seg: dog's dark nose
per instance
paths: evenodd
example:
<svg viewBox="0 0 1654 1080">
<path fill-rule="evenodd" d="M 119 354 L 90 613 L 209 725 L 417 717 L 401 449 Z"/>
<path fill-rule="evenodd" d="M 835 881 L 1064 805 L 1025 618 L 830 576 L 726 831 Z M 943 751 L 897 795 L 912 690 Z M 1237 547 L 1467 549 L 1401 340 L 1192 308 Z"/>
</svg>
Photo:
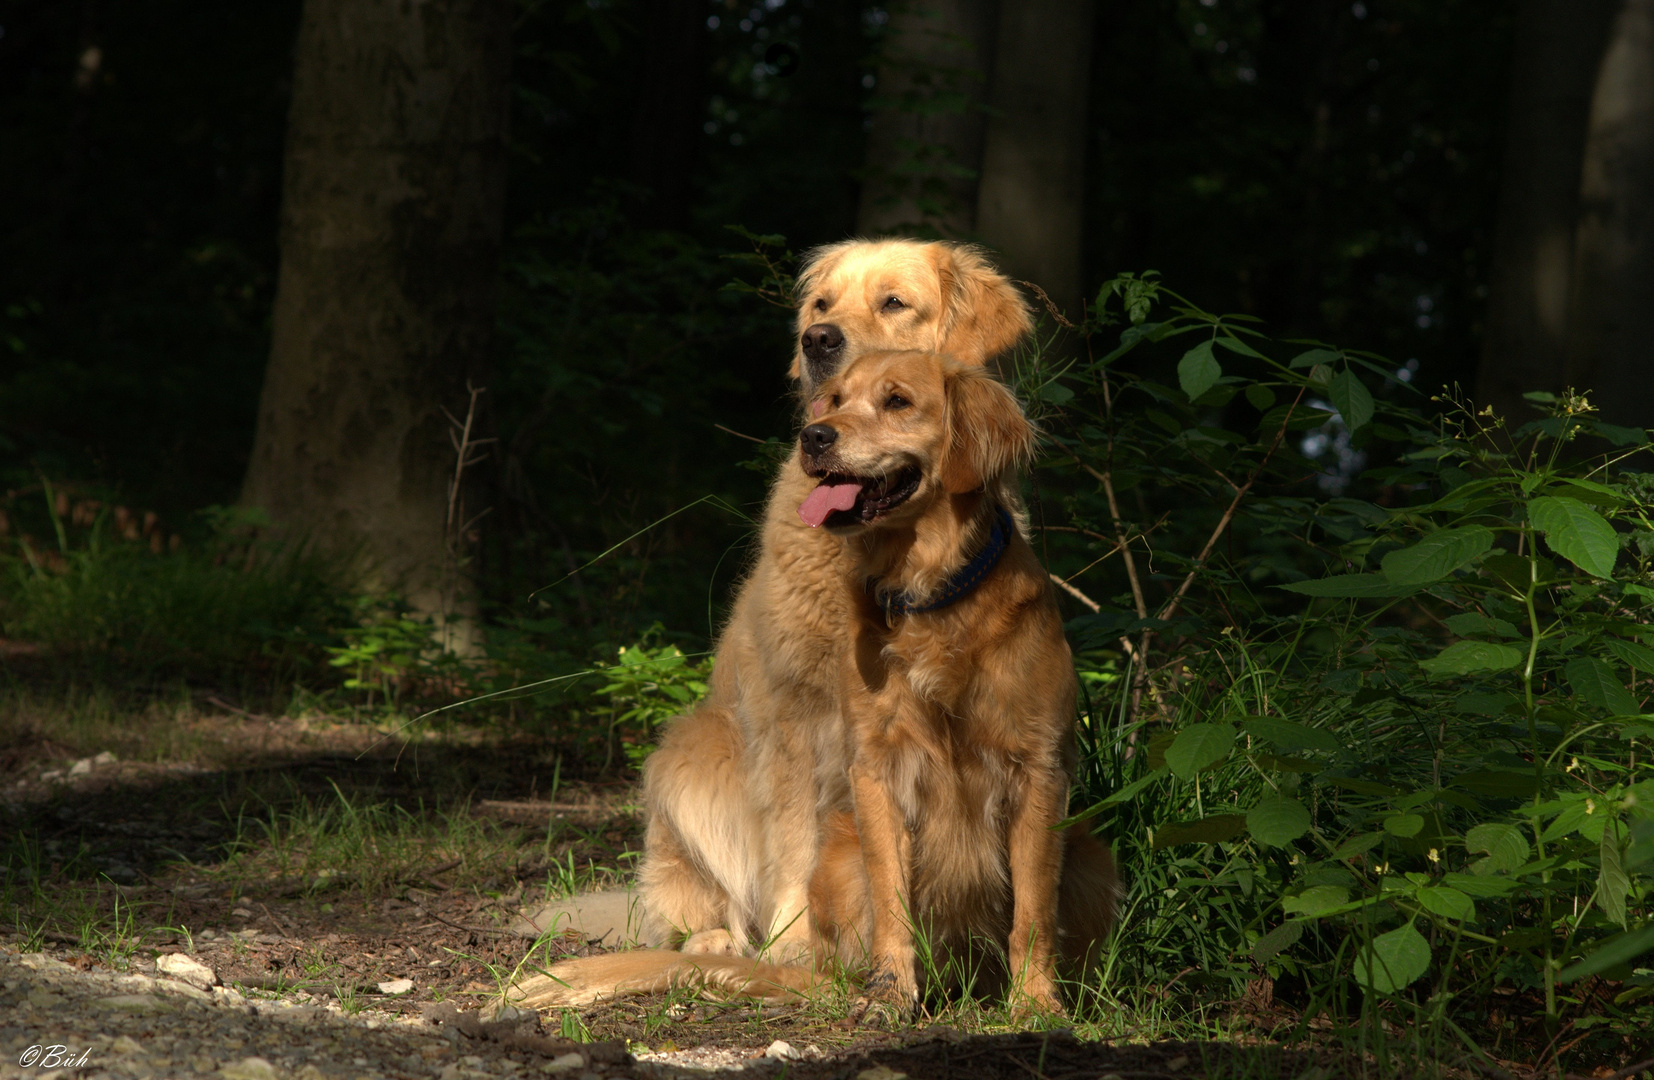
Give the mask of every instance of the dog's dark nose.
<svg viewBox="0 0 1654 1080">
<path fill-rule="evenodd" d="M 801 436 L 802 450 L 811 457 L 818 456 L 830 447 L 836 440 L 839 434 L 836 428 L 825 424 L 810 424 L 802 430 Z"/>
<path fill-rule="evenodd" d="M 812 366 L 818 366 L 832 358 L 834 354 L 843 348 L 845 341 L 843 333 L 836 325 L 825 323 L 819 323 L 809 326 L 802 334 L 802 346 L 805 357 L 812 362 Z"/>
</svg>

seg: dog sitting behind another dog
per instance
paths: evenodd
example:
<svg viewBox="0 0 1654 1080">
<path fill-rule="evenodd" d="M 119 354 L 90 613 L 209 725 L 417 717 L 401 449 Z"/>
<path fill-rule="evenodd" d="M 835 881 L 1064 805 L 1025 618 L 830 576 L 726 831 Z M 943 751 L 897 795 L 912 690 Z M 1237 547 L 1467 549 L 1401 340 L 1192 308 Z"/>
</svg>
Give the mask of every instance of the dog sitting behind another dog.
<svg viewBox="0 0 1654 1080">
<path fill-rule="evenodd" d="M 920 991 L 914 934 L 924 932 L 941 965 L 972 953 L 973 940 L 1004 949 L 1003 975 L 1016 1005 L 1026 1010 L 1058 1011 L 1057 959 L 1080 971 L 1094 958 L 1112 921 L 1117 883 L 1109 850 L 1078 825 L 1059 833 L 1074 765 L 1074 674 L 1054 594 L 1037 558 L 1009 515 L 1016 466 L 1032 456 L 1033 432 L 1009 391 L 980 368 L 923 351 L 864 354 L 818 388 L 810 403 L 815 419 L 801 434 L 799 464 L 817 482 L 796 508 L 805 524 L 833 532 L 845 549 L 839 584 L 846 618 L 836 651 L 853 810 L 831 814 L 809 887 L 810 949 L 816 971 L 737 957 L 644 950 L 566 962 L 520 988 L 520 999 L 535 1005 L 578 1004 L 616 993 L 658 991 L 689 982 L 743 996 L 780 997 L 810 991 L 832 967 L 868 973 L 868 994 L 911 1009 Z"/>
</svg>

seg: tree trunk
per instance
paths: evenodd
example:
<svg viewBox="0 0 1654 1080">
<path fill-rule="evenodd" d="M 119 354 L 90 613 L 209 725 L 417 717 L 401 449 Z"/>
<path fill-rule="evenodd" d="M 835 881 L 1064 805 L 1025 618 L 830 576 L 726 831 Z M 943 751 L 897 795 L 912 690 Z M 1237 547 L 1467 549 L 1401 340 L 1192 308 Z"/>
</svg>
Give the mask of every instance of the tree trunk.
<svg viewBox="0 0 1654 1080">
<path fill-rule="evenodd" d="M 448 518 L 456 458 L 445 408 L 463 420 L 468 400 L 466 382 L 485 365 L 492 325 L 505 185 L 511 7 L 506 0 L 306 0 L 300 26 L 285 158 L 279 271 L 273 317 L 273 341 L 242 500 L 267 512 L 283 531 L 357 559 L 366 585 L 400 590 L 419 611 L 464 616 L 469 592 L 461 586 Z"/>
<path fill-rule="evenodd" d="M 1518 15 L 1513 53 L 1505 151 L 1492 253 L 1483 355 L 1478 374 L 1476 401 L 1518 424 L 1534 413 L 1520 398 L 1527 391 L 1562 389 L 1569 333 L 1568 311 L 1583 152 L 1592 91 L 1618 0 L 1585 0 L 1565 5 L 1549 0 L 1524 0 Z"/>
<path fill-rule="evenodd" d="M 1059 306 L 1076 315 L 1081 296 L 1084 157 L 1094 10 L 1092 0 L 1019 0 L 1002 10 L 996 41 L 990 117 L 987 126 L 976 226 L 982 240 L 999 251 L 1007 274 L 1039 284 Z"/>
<path fill-rule="evenodd" d="M 705 0 L 653 0 L 640 6 L 643 19 L 642 63 L 637 70 L 639 96 L 634 112 L 630 143 L 630 180 L 653 193 L 641 216 L 642 221 L 659 227 L 682 228 L 688 224 L 691 201 L 690 179 L 706 116 L 704 84 L 708 8 Z"/>
<path fill-rule="evenodd" d="M 1605 421 L 1642 427 L 1654 426 L 1654 0 L 1625 0 L 1616 16 L 1592 95 L 1580 190 L 1580 219 L 1576 234 L 1566 381 L 1579 390 L 1589 390 Z"/>
<path fill-rule="evenodd" d="M 983 101 L 997 6 L 994 0 L 911 0 L 892 4 L 874 97 L 857 226 L 866 235 L 899 233 L 961 238 L 973 232 L 984 128 Z"/>
</svg>

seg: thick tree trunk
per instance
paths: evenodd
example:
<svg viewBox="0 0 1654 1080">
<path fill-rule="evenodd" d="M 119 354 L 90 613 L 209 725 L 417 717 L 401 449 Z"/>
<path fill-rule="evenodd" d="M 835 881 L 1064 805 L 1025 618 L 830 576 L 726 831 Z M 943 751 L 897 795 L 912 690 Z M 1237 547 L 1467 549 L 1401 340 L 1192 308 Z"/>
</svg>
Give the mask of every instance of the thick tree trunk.
<svg viewBox="0 0 1654 1080">
<path fill-rule="evenodd" d="M 1081 295 L 1084 156 L 1094 13 L 1093 0 L 1018 0 L 1003 7 L 996 40 L 990 116 L 987 127 L 977 214 L 977 232 L 986 243 L 999 251 L 1007 274 L 1039 284 L 1059 306 L 1076 314 Z"/>
<path fill-rule="evenodd" d="M 357 558 L 369 584 L 399 589 L 423 612 L 464 615 L 467 604 L 449 541 L 449 486 L 456 468 L 446 409 L 464 418 L 468 378 L 485 365 L 492 322 L 504 192 L 511 7 L 505 0 L 306 0 L 298 40 L 285 161 L 279 274 L 273 317 L 273 342 L 242 501 L 266 511 L 287 532 Z"/>
<path fill-rule="evenodd" d="M 898 233 L 962 238 L 973 232 L 985 119 L 983 105 L 997 5 L 993 0 L 909 0 L 891 5 L 867 144 L 858 229 L 868 235 Z"/>
<path fill-rule="evenodd" d="M 1606 421 L 1627 425 L 1654 426 L 1654 0 L 1625 0 L 1616 16 L 1592 96 L 1580 191 L 1580 206 L 1568 326 L 1567 383 L 1590 392 Z"/>
<path fill-rule="evenodd" d="M 1505 152 L 1492 254 L 1483 356 L 1478 375 L 1476 401 L 1519 424 L 1534 413 L 1520 398 L 1525 391 L 1562 389 L 1569 334 L 1568 312 L 1584 143 L 1593 90 L 1608 31 L 1621 0 L 1582 0 L 1568 5 L 1549 0 L 1524 0 L 1518 16 L 1513 54 Z"/>
</svg>

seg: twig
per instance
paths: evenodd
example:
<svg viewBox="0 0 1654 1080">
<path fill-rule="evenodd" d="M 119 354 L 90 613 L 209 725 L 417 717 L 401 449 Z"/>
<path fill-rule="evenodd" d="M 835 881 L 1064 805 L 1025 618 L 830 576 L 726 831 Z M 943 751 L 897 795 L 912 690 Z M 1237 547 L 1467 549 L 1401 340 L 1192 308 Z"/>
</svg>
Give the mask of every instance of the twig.
<svg viewBox="0 0 1654 1080">
<path fill-rule="evenodd" d="M 1194 562 L 1177 591 L 1158 615 L 1162 619 L 1170 619 L 1231 522 L 1242 500 L 1255 483 L 1269 460 L 1284 438 L 1290 420 L 1305 391 L 1301 388 L 1297 397 L 1287 411 L 1271 445 L 1243 484 L 1236 488 L 1234 496 L 1219 522 Z"/>
<path fill-rule="evenodd" d="M 1086 595 L 1076 587 L 1052 572 L 1048 572 L 1048 576 L 1055 584 L 1095 613 L 1100 612 L 1100 604 Z"/>
<path fill-rule="evenodd" d="M 1597 1080 L 1628 1080 L 1644 1070 L 1654 1068 L 1654 1057 L 1623 1069 L 1607 1077 L 1597 1078 Z M 1593 1080 L 1591 1078 L 1571 1073 L 1567 1075 L 1566 1080 Z"/>
<path fill-rule="evenodd" d="M 739 432 L 718 423 L 712 424 L 716 429 L 743 439 L 762 445 L 766 444 L 766 440 L 762 439 Z"/>
<path fill-rule="evenodd" d="M 1032 282 L 1018 279 L 1016 283 L 1021 285 L 1034 292 L 1045 308 L 1059 324 L 1071 330 L 1078 330 L 1077 326 L 1066 318 L 1049 296 L 1040 286 Z"/>
<path fill-rule="evenodd" d="M 256 721 L 269 721 L 269 716 L 253 713 L 230 704 L 215 696 L 207 695 L 203 700 L 228 712 Z"/>
<path fill-rule="evenodd" d="M 434 919 L 450 927 L 468 932 L 506 936 L 515 936 L 512 931 L 468 926 L 451 921 L 421 905 L 415 904 L 415 909 L 423 916 Z"/>
</svg>

